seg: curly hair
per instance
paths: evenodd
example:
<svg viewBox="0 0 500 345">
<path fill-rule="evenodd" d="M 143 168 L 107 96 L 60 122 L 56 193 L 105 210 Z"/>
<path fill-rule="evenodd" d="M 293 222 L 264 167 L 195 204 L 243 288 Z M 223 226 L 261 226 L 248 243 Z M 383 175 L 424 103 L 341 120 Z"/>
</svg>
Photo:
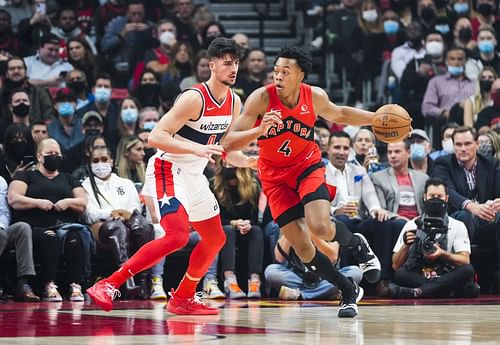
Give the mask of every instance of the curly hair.
<svg viewBox="0 0 500 345">
<path fill-rule="evenodd" d="M 312 69 L 312 57 L 309 51 L 302 47 L 296 46 L 287 46 L 282 48 L 275 59 L 274 63 L 275 65 L 279 58 L 283 58 L 292 59 L 296 60 L 298 65 L 304 74 L 304 78 L 305 80 Z"/>
</svg>

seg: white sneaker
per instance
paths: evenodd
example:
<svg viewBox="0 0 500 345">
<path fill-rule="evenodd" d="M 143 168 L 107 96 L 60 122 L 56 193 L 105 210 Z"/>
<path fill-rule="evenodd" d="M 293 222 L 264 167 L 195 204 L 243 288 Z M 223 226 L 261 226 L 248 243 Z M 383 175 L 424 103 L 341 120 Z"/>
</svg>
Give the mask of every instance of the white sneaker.
<svg viewBox="0 0 500 345">
<path fill-rule="evenodd" d="M 152 283 L 151 288 L 150 299 L 153 300 L 166 299 L 167 297 L 166 292 L 164 291 L 162 278 L 158 277 L 153 277 L 151 280 Z"/>
<path fill-rule="evenodd" d="M 83 302 L 84 300 L 84 296 L 82 292 L 82 289 L 80 285 L 76 283 L 71 283 L 70 286 L 69 293 L 70 291 L 69 297 L 70 295 L 69 300 L 75 302 Z"/>
<path fill-rule="evenodd" d="M 203 286 L 203 293 L 204 291 L 205 298 L 212 299 L 223 299 L 225 298 L 225 294 L 219 288 L 217 280 L 213 279 L 204 279 Z"/>
<path fill-rule="evenodd" d="M 51 282 L 47 283 L 44 289 L 42 300 L 45 301 L 54 302 L 58 302 L 62 301 L 62 297 L 61 296 L 57 289 L 57 284 L 56 286 L 54 282 Z"/>
<path fill-rule="evenodd" d="M 231 299 L 238 299 L 245 298 L 246 294 L 242 291 L 237 282 L 236 278 L 228 278 L 230 279 L 225 279 L 224 284 L 224 289 L 227 297 Z"/>
<path fill-rule="evenodd" d="M 261 287 L 261 283 L 260 279 L 253 278 L 248 280 L 248 293 L 247 297 L 251 299 L 252 298 L 261 298 L 261 293 L 260 289 Z"/>
<path fill-rule="evenodd" d="M 279 298 L 283 300 L 298 300 L 301 296 L 301 294 L 300 289 L 296 288 L 290 288 L 286 286 L 282 285 L 280 289 L 279 294 Z"/>
<path fill-rule="evenodd" d="M 366 238 L 362 234 L 358 233 L 352 234 L 360 239 L 360 245 L 358 249 L 357 258 L 359 261 L 359 267 L 362 269 L 364 278 L 370 283 L 375 283 L 380 280 L 381 274 L 381 264 L 378 258 L 373 251 L 370 246 Z"/>
</svg>

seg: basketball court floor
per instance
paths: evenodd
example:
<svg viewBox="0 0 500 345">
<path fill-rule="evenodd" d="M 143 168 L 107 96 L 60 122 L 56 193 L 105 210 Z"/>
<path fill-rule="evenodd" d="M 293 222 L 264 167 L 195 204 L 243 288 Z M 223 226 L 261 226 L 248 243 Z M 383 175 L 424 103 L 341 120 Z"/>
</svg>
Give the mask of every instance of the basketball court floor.
<svg viewBox="0 0 500 345">
<path fill-rule="evenodd" d="M 116 301 L 113 312 L 105 313 L 89 302 L 35 303 L 21 303 L 9 301 L 0 305 L 0 344 L 100 345 L 157 344 L 286 344 L 372 345 L 395 344 L 405 345 L 422 344 L 445 345 L 500 344 L 500 296 L 484 296 L 471 300 L 439 299 L 418 301 L 405 300 L 366 299 L 361 302 L 358 316 L 353 319 L 338 319 L 337 314 L 337 302 L 289 302 L 273 300 L 251 301 L 210 301 L 221 308 L 220 316 L 175 316 L 164 311 L 165 302 L 135 301 Z"/>
</svg>

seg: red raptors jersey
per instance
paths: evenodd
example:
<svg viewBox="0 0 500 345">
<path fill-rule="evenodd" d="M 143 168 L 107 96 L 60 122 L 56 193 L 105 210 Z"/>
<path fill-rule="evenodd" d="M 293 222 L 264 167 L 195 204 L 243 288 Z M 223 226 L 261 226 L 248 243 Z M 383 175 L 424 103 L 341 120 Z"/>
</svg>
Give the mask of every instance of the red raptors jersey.
<svg viewBox="0 0 500 345">
<path fill-rule="evenodd" d="M 281 113 L 283 124 L 277 127 L 271 127 L 268 131 L 267 135 L 259 137 L 258 141 L 260 149 L 259 157 L 263 164 L 275 167 L 281 167 L 294 165 L 307 159 L 314 163 L 321 159 L 321 154 L 317 146 L 314 141 L 314 124 L 316 120 L 316 115 L 313 107 L 311 86 L 301 82 L 300 87 L 299 103 L 291 109 L 282 104 L 277 94 L 275 84 L 265 86 L 269 95 L 269 103 L 266 111 L 268 112 L 272 110 Z M 260 124 L 260 119 L 256 124 Z"/>
</svg>

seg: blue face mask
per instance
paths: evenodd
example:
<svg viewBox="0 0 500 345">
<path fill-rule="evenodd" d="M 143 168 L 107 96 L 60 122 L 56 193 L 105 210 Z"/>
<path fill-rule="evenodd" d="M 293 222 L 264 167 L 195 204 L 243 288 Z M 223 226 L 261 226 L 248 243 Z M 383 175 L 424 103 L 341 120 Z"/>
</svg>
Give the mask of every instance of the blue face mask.
<svg viewBox="0 0 500 345">
<path fill-rule="evenodd" d="M 444 35 L 448 34 L 450 32 L 450 28 L 448 24 L 441 24 L 439 25 L 435 25 L 435 30 L 439 32 Z"/>
<path fill-rule="evenodd" d="M 96 102 L 101 103 L 108 103 L 111 97 L 111 89 L 107 88 L 96 88 L 95 90 L 95 94 L 94 94 Z"/>
<path fill-rule="evenodd" d="M 152 131 L 156 125 L 156 122 L 154 121 L 147 121 L 143 123 L 143 127 L 145 130 Z"/>
<path fill-rule="evenodd" d="M 57 108 L 59 115 L 61 115 L 63 117 L 68 117 L 74 115 L 75 110 L 75 106 L 71 103 L 67 102 L 62 102 L 64 103 L 58 103 Z"/>
<path fill-rule="evenodd" d="M 448 73 L 449 73 L 453 76 L 457 76 L 461 75 L 464 71 L 464 67 L 462 66 L 448 66 Z"/>
<path fill-rule="evenodd" d="M 493 42 L 492 41 L 488 41 L 484 40 L 486 41 L 480 41 L 478 44 L 479 51 L 484 54 L 488 54 L 493 52 L 495 47 Z"/>
<path fill-rule="evenodd" d="M 123 109 L 121 112 L 121 118 L 124 123 L 128 125 L 132 125 L 132 124 L 136 123 L 136 122 L 138 118 L 138 110 L 133 108 L 126 108 L 128 109 Z"/>
<path fill-rule="evenodd" d="M 393 34 L 397 33 L 399 28 L 399 23 L 396 21 L 392 20 L 388 20 L 384 22 L 384 32 L 387 34 Z"/>
<path fill-rule="evenodd" d="M 456 13 L 461 14 L 468 12 L 469 8 L 469 7 L 467 3 L 455 3 L 453 7 Z"/>
<path fill-rule="evenodd" d="M 410 145 L 410 156 L 411 160 L 416 161 L 421 161 L 426 158 L 427 154 L 426 150 L 424 145 L 419 143 L 415 143 Z"/>
</svg>

